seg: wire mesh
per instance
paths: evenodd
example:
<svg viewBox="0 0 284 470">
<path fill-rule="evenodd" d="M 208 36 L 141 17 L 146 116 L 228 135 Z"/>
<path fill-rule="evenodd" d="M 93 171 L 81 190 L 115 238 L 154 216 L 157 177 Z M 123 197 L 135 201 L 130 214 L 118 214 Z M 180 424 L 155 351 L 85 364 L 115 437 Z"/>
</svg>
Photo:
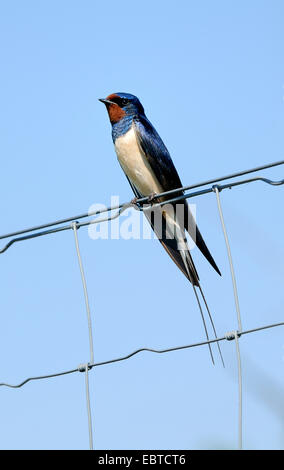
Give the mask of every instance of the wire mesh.
<svg viewBox="0 0 284 470">
<path fill-rule="evenodd" d="M 274 167 L 284 164 L 283 160 L 225 176 L 219 177 L 196 184 L 158 194 L 151 198 L 151 202 L 156 206 L 177 202 L 181 200 L 203 195 L 211 192 L 215 193 L 222 228 L 226 245 L 232 280 L 236 309 L 239 330 L 226 333 L 224 336 L 190 344 L 164 349 L 140 348 L 124 356 L 100 362 L 94 362 L 93 341 L 92 333 L 91 314 L 89 305 L 87 287 L 79 245 L 77 230 L 81 227 L 104 222 L 118 218 L 128 207 L 134 207 L 138 210 L 147 210 L 141 205 L 150 201 L 145 197 L 119 205 L 113 206 L 102 210 L 80 214 L 76 216 L 63 218 L 56 221 L 1 235 L 0 239 L 11 239 L 0 250 L 0 254 L 4 253 L 15 243 L 72 229 L 75 237 L 75 244 L 83 288 L 88 322 L 90 357 L 90 362 L 80 365 L 73 369 L 46 375 L 41 375 L 27 378 L 18 384 L 0 383 L 1 387 L 20 388 L 30 382 L 81 372 L 85 372 L 85 383 L 89 438 L 89 448 L 93 450 L 93 435 L 89 385 L 89 371 L 93 368 L 127 360 L 143 352 L 162 354 L 207 345 L 226 340 L 235 341 L 238 370 L 238 448 L 242 449 L 243 444 L 242 433 L 243 428 L 242 417 L 242 374 L 239 338 L 244 335 L 284 325 L 284 322 L 275 323 L 258 327 L 248 330 L 242 330 L 242 327 L 236 280 L 228 235 L 226 229 L 219 193 L 223 190 L 258 181 L 277 187 L 284 184 L 284 179 L 275 181 L 259 176 L 217 185 L 219 182 Z M 155 202 L 155 199 L 162 196 L 173 196 L 172 198 L 162 202 Z M 78 220 L 91 217 L 96 215 L 96 219 L 78 222 Z M 197 191 L 187 192 L 204 186 L 209 187 Z M 106 217 L 97 217 L 106 212 Z M 182 195 L 175 196 L 182 191 Z"/>
</svg>

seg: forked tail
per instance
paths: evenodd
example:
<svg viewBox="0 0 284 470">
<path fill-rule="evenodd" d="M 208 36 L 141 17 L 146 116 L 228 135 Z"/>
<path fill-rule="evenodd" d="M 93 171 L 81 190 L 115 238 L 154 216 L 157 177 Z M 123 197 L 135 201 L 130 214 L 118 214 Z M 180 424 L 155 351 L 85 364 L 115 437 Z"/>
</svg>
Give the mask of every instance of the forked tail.
<svg viewBox="0 0 284 470">
<path fill-rule="evenodd" d="M 207 327 L 203 311 L 196 287 L 196 284 L 200 292 L 207 311 L 210 322 L 215 335 L 215 339 L 217 339 L 217 334 L 213 319 L 210 311 L 204 294 L 200 284 L 199 280 L 193 261 L 189 252 L 185 250 L 181 249 L 180 251 L 188 276 L 193 288 L 200 312 L 205 332 L 207 341 L 210 341 Z M 224 361 L 219 343 L 217 340 L 217 344 L 221 360 L 224 367 L 225 367 Z M 215 364 L 212 350 L 210 342 L 208 346 L 213 365 Z M 192 273 L 196 273 L 196 275 L 194 279 Z"/>
<path fill-rule="evenodd" d="M 217 334 L 213 319 L 207 303 L 205 296 L 201 287 L 200 282 L 198 282 L 198 287 L 199 289 L 205 305 L 208 315 L 213 331 L 214 331 L 215 339 L 217 339 Z M 217 345 L 219 352 L 220 357 L 223 365 L 224 368 L 225 366 L 225 365 L 219 342 L 220 341 L 217 341 Z"/>
</svg>

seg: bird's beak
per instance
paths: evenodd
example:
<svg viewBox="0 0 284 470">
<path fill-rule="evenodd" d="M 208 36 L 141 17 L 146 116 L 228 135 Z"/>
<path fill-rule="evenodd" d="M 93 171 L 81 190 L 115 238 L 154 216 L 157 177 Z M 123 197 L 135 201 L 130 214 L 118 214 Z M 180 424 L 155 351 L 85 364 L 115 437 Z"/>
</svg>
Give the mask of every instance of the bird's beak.
<svg viewBox="0 0 284 470">
<path fill-rule="evenodd" d="M 114 103 L 113 102 L 109 100 L 105 99 L 100 99 L 98 100 L 106 105 L 110 105 Z"/>
</svg>

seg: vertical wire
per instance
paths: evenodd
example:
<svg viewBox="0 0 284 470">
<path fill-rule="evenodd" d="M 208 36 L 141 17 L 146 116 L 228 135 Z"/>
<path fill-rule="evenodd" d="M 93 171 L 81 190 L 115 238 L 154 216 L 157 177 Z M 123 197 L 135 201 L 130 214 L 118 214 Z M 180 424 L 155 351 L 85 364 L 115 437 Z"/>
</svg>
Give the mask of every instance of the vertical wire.
<svg viewBox="0 0 284 470">
<path fill-rule="evenodd" d="M 77 231 L 77 223 L 73 222 L 71 225 L 74 233 L 76 250 L 78 259 L 81 276 L 83 288 L 86 307 L 87 316 L 88 324 L 89 338 L 90 358 L 90 362 L 93 363 L 94 361 L 93 343 L 92 330 L 91 316 L 89 303 L 88 294 L 85 276 L 81 257 L 79 246 Z"/>
<path fill-rule="evenodd" d="M 242 409 L 242 376 L 241 359 L 238 336 L 239 338 L 238 332 L 234 332 L 235 337 L 236 351 L 237 355 L 238 371 L 238 394 L 239 398 L 238 417 L 238 449 L 242 451 L 242 426 L 243 428 L 242 417 L 243 414 Z"/>
<path fill-rule="evenodd" d="M 71 226 L 73 230 L 74 234 L 76 250 L 78 259 L 81 276 L 83 288 L 86 307 L 88 324 L 89 337 L 90 359 L 90 363 L 93 364 L 94 362 L 93 339 L 92 334 L 92 329 L 91 316 L 87 288 L 85 276 L 81 257 L 78 238 L 77 231 L 77 222 L 72 222 Z M 88 362 L 85 366 L 85 376 L 86 398 L 87 410 L 88 420 L 89 440 L 89 444 L 90 450 L 93 450 L 93 437 L 92 426 L 91 407 L 90 403 L 89 382 L 89 378 L 88 374 L 89 370 Z"/>
<path fill-rule="evenodd" d="M 87 363 L 85 366 L 85 377 L 86 395 L 87 413 L 88 417 L 88 421 L 89 439 L 89 446 L 90 450 L 93 450 L 93 439 L 92 424 L 91 407 L 90 402 L 89 383 L 89 375 L 88 377 L 89 370 L 89 366 Z"/>
<path fill-rule="evenodd" d="M 242 329 L 242 326 L 240 310 L 238 296 L 236 280 L 235 275 L 232 258 L 230 246 L 228 237 L 225 225 L 220 199 L 219 190 L 217 186 L 214 186 L 213 188 L 216 195 L 217 202 L 219 213 L 221 223 L 225 240 L 227 251 L 230 267 L 232 281 L 234 294 L 235 303 L 237 315 L 238 324 L 238 328 L 241 333 Z"/>
<path fill-rule="evenodd" d="M 229 261 L 232 280 L 234 295 L 237 316 L 239 332 L 235 330 L 234 334 L 236 347 L 236 351 L 238 367 L 238 401 L 239 399 L 238 408 L 238 449 L 241 450 L 242 448 L 242 377 L 241 360 L 239 344 L 238 338 L 241 333 L 242 329 L 242 325 L 240 311 L 238 296 L 237 287 L 234 270 L 231 252 L 229 241 L 224 220 L 221 204 L 218 186 L 214 186 L 213 189 L 216 195 L 217 202 L 221 224 L 222 226 Z"/>
</svg>

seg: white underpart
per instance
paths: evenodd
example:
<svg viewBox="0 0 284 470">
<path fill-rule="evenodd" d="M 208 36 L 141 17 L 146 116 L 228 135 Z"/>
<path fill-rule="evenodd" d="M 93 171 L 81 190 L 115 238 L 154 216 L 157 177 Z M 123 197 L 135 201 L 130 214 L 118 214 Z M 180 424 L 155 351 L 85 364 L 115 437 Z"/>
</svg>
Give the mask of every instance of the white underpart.
<svg viewBox="0 0 284 470">
<path fill-rule="evenodd" d="M 147 160 L 143 152 L 140 148 L 138 144 L 133 124 L 129 131 L 122 136 L 117 138 L 115 142 L 115 148 L 118 159 L 125 173 L 131 182 L 137 189 L 142 196 L 147 196 L 155 193 L 159 193 L 163 192 L 163 188 L 158 181 Z M 167 213 L 167 218 L 168 232 L 175 236 L 179 240 L 180 249 L 183 250 L 187 248 L 184 242 L 184 230 L 175 220 L 173 216 L 173 211 L 167 208 L 167 205 L 161 207 L 162 211 Z"/>
<path fill-rule="evenodd" d="M 135 135 L 135 131 L 132 124 L 132 126 L 128 132 L 122 136 L 117 138 L 115 142 L 115 148 L 119 162 L 127 176 L 137 189 L 142 196 L 147 196 L 155 193 L 159 193 L 163 192 L 163 189 L 155 176 L 144 154 L 139 146 Z"/>
</svg>

